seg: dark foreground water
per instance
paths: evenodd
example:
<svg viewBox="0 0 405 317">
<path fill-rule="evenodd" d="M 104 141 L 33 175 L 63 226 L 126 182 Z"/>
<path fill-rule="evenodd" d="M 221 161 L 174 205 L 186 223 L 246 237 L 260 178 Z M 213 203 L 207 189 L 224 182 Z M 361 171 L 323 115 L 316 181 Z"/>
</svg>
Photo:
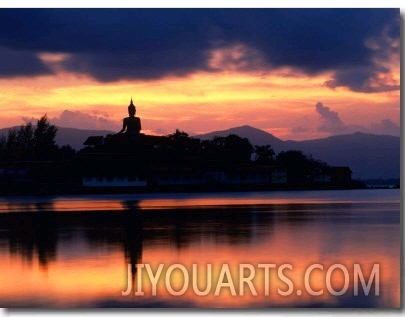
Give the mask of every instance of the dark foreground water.
<svg viewBox="0 0 405 317">
<path fill-rule="evenodd" d="M 373 307 L 396 308 L 400 306 L 400 190 L 353 190 L 349 191 L 313 191 L 256 193 L 135 195 L 88 196 L 43 198 L 39 197 L 0 198 L 0 307 L 197 307 L 203 308 L 220 307 L 254 308 L 273 307 Z M 154 291 L 149 273 L 157 273 L 160 264 L 162 269 Z M 128 277 L 134 289 L 127 297 L 121 294 L 127 289 Z M 197 291 L 192 285 L 197 281 Z"/>
</svg>

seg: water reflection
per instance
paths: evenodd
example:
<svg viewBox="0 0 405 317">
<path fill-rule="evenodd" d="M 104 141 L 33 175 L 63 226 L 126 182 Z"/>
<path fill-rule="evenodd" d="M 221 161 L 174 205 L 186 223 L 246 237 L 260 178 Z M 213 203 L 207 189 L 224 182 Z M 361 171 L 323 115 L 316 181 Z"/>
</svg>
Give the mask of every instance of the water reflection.
<svg viewBox="0 0 405 317">
<path fill-rule="evenodd" d="M 10 307 L 38 306 L 55 307 L 163 307 L 357 307 L 399 307 L 399 203 L 371 204 L 363 202 L 292 203 L 220 205 L 208 206 L 201 204 L 196 207 L 191 204 L 180 208 L 150 208 L 144 209 L 145 202 L 137 200 L 111 201 L 112 210 L 102 210 L 99 200 L 92 206 L 91 201 L 81 202 L 80 206 L 87 205 L 90 209 L 74 212 L 69 211 L 72 207 L 65 201 L 65 208 L 59 209 L 61 203 L 57 199 L 34 203 L 12 203 L 8 208 L 14 212 L 0 213 L 0 264 L 2 271 L 8 274 L 1 277 L 0 304 Z M 220 264 L 227 263 L 234 268 L 241 263 L 273 263 L 277 264 L 290 263 L 295 267 L 289 277 L 297 287 L 301 287 L 305 268 L 314 263 L 321 263 L 326 267 L 334 263 L 341 263 L 350 267 L 359 262 L 368 270 L 374 262 L 381 264 L 381 295 L 377 297 L 364 295 L 335 297 L 327 295 L 315 298 L 304 294 L 280 298 L 274 290 L 270 297 L 248 295 L 236 298 L 222 292 L 220 298 L 212 296 L 198 297 L 191 292 L 176 298 L 163 291 L 164 285 L 159 284 L 160 296 L 122 297 L 121 292 L 126 286 L 126 265 L 130 264 L 132 278 L 146 278 L 136 270 L 136 263 L 149 263 L 156 268 L 159 263 L 167 265 L 178 263 L 190 267 L 194 262 L 203 266 L 210 262 L 214 267 L 214 276 L 218 276 Z M 326 288 L 320 277 L 312 282 L 314 289 Z M 257 275 L 258 292 L 263 291 L 262 275 Z M 145 284 L 145 294 L 150 294 L 151 285 Z M 339 287 L 341 280 L 337 275 L 334 282 Z"/>
<path fill-rule="evenodd" d="M 34 205 L 36 212 L 22 213 L 18 213 L 10 217 L 1 217 L 1 239 L 8 241 L 8 249 L 11 254 L 17 254 L 24 258 L 26 261 L 31 262 L 35 256 L 39 262 L 42 267 L 46 267 L 49 261 L 55 260 L 58 237 L 58 231 L 56 224 L 55 213 L 42 212 L 43 208 L 51 208 L 52 203 L 39 203 Z"/>
</svg>

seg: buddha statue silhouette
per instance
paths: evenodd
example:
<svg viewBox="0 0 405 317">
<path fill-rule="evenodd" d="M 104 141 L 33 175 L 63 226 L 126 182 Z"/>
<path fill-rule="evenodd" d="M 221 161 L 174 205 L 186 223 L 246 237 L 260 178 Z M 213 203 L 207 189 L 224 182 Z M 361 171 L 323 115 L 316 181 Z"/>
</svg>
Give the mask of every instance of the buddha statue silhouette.
<svg viewBox="0 0 405 317">
<path fill-rule="evenodd" d="M 140 118 L 135 116 L 136 112 L 136 108 L 131 98 L 130 104 L 128 107 L 128 112 L 129 116 L 123 119 L 123 128 L 117 133 L 120 134 L 124 133 L 130 136 L 135 136 L 140 134 L 141 128 L 141 123 Z"/>
</svg>

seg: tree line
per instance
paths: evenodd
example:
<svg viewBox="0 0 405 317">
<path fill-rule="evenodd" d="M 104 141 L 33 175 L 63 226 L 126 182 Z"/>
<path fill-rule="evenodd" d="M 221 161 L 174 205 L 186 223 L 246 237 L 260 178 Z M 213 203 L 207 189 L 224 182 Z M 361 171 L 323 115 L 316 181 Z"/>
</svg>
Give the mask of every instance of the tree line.
<svg viewBox="0 0 405 317">
<path fill-rule="evenodd" d="M 197 155 L 201 160 L 229 164 L 244 164 L 248 163 L 265 164 L 277 164 L 292 170 L 294 174 L 299 174 L 300 170 L 305 171 L 328 167 L 326 163 L 314 159 L 305 155 L 300 151 L 284 151 L 276 154 L 271 145 L 252 145 L 248 139 L 232 134 L 225 137 L 217 136 L 209 140 L 202 140 L 191 137 L 185 132 L 177 129 L 174 133 L 160 139 L 153 147 L 155 156 L 168 161 Z M 69 145 L 57 146 L 55 140 L 57 132 L 57 127 L 51 124 L 45 114 L 37 122 L 35 126 L 30 122 L 17 128 L 10 129 L 7 136 L 0 136 L 0 158 L 1 162 L 24 161 L 38 161 L 42 160 L 49 161 L 61 159 L 73 158 L 76 153 Z"/>
<path fill-rule="evenodd" d="M 35 126 L 30 122 L 17 128 L 13 128 L 9 130 L 7 135 L 0 136 L 0 160 L 3 162 L 30 161 L 49 161 L 72 157 L 75 152 L 71 147 L 67 145 L 60 147 L 56 145 L 55 139 L 57 132 L 57 127 L 51 124 L 50 123 L 46 115 L 44 115 L 37 121 Z"/>
<path fill-rule="evenodd" d="M 270 145 L 252 145 L 248 139 L 235 135 L 230 135 L 225 137 L 217 136 L 209 140 L 202 140 L 191 137 L 184 131 L 177 130 L 173 133 L 162 137 L 143 136 L 143 141 L 133 144 L 120 145 L 112 138 L 105 138 L 105 143 L 92 147 L 86 147 L 77 152 L 69 146 L 57 146 L 55 140 L 57 128 L 51 124 L 45 115 L 38 120 L 35 125 L 28 123 L 18 128 L 9 130 L 8 135 L 0 137 L 0 164 L 4 165 L 17 162 L 52 162 L 56 163 L 53 171 L 47 170 L 49 165 L 37 171 L 37 176 L 48 181 L 49 177 L 58 178 L 60 183 L 62 177 L 79 179 L 85 171 L 94 168 L 104 172 L 109 171 L 112 176 L 118 169 L 121 173 L 136 169 L 147 174 L 148 168 L 151 164 L 163 166 L 186 166 L 208 170 L 213 168 L 226 171 L 230 169 L 264 167 L 281 167 L 286 171 L 287 183 L 294 184 L 303 184 L 313 181 L 315 175 L 327 174 L 331 167 L 325 163 L 307 156 L 300 151 L 283 151 L 277 154 Z M 110 158 L 100 161 L 97 153 L 111 153 L 120 159 L 127 157 L 125 164 L 118 163 Z M 90 153 L 95 155 L 90 155 L 88 161 L 81 159 Z"/>
<path fill-rule="evenodd" d="M 208 162 L 217 162 L 219 166 L 238 166 L 247 164 L 251 166 L 278 166 L 284 168 L 287 174 L 287 182 L 297 184 L 304 183 L 313 176 L 328 173 L 331 167 L 323 161 L 315 159 L 297 150 L 280 151 L 277 155 L 271 145 L 257 145 L 253 146 L 248 139 L 232 134 L 225 137 L 217 136 L 209 140 L 202 140 L 190 137 L 187 133 L 176 130 L 175 134 L 170 134 L 168 137 L 172 144 L 172 150 L 176 153 L 181 153 L 178 151 L 184 151 L 198 156 L 201 163 Z"/>
</svg>

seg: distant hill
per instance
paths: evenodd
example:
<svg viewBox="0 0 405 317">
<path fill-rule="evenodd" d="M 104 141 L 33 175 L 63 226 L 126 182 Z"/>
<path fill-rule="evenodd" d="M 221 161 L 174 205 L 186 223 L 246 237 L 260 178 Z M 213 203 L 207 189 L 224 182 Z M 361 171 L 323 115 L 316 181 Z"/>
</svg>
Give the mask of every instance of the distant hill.
<svg viewBox="0 0 405 317">
<path fill-rule="evenodd" d="M 72 128 L 61 127 L 57 127 L 58 131 L 55 139 L 58 146 L 69 145 L 73 148 L 78 150 L 84 147 L 83 142 L 90 136 L 104 136 L 108 134 L 112 134 L 117 132 L 105 130 L 87 130 Z M 8 131 L 13 128 L 19 128 L 19 126 L 15 126 L 17 127 L 12 127 L 8 128 L 0 129 L 0 135 L 7 135 Z"/>
<path fill-rule="evenodd" d="M 319 139 L 302 141 L 284 141 L 264 131 L 248 126 L 242 126 L 226 130 L 219 131 L 197 136 L 202 139 L 208 139 L 216 136 L 226 136 L 230 134 L 236 134 L 242 137 L 248 138 L 252 144 L 259 145 L 270 144 L 277 153 L 281 151 L 292 150 L 299 150 L 308 155 L 334 166 L 348 166 L 352 169 L 354 178 L 365 179 L 377 179 L 400 178 L 400 138 L 395 136 L 367 134 L 358 132 L 352 134 L 333 136 Z"/>
<path fill-rule="evenodd" d="M 312 154 L 314 158 L 320 159 L 332 165 L 347 165 L 352 169 L 354 177 L 361 179 L 400 178 L 400 138 L 393 136 L 368 134 L 357 132 L 352 134 L 333 136 L 327 138 L 321 139 L 302 141 L 290 141 L 286 142 L 289 148 L 296 148 L 308 154 Z"/>
</svg>

